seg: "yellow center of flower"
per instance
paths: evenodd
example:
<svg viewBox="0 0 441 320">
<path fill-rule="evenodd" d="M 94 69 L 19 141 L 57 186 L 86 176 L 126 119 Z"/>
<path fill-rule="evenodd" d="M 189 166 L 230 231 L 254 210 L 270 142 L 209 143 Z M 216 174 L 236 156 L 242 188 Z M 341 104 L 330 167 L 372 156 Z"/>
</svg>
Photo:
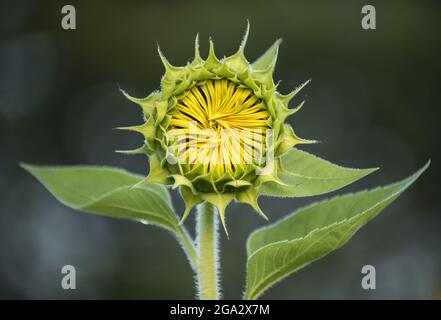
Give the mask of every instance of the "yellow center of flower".
<svg viewBox="0 0 441 320">
<path fill-rule="evenodd" d="M 219 175 L 227 172 L 234 173 L 238 167 L 243 168 L 245 165 L 258 162 L 258 158 L 263 156 L 266 131 L 268 127 L 269 113 L 263 101 L 255 96 L 252 90 L 243 87 L 229 80 L 223 79 L 219 80 L 208 80 L 202 85 L 197 85 L 188 90 L 183 98 L 177 102 L 168 129 L 168 136 L 177 148 L 176 153 L 180 162 L 190 164 L 190 168 L 196 166 L 203 165 L 206 171 L 216 171 Z"/>
</svg>

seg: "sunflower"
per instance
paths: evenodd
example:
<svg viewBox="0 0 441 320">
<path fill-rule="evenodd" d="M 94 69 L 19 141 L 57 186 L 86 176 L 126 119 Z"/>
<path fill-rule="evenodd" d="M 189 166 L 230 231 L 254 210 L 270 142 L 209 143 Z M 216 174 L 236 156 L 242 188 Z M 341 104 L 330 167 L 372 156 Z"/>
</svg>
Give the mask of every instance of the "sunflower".
<svg viewBox="0 0 441 320">
<path fill-rule="evenodd" d="M 182 67 L 172 66 L 158 47 L 159 55 L 165 68 L 165 73 L 161 81 L 161 90 L 156 91 L 144 98 L 135 98 L 123 92 L 127 98 L 139 105 L 143 111 L 145 121 L 142 125 L 120 128 L 140 133 L 144 136 L 145 142 L 143 147 L 123 153 L 143 153 L 148 155 L 150 160 L 150 174 L 139 184 L 150 183 L 159 183 L 169 185 L 179 189 L 186 205 L 182 220 L 186 218 L 194 206 L 205 201 L 214 205 L 217 209 L 225 230 L 225 208 L 233 199 L 249 204 L 261 215 L 266 218 L 258 205 L 259 190 L 262 185 L 269 182 L 283 183 L 277 176 L 280 156 L 296 145 L 316 142 L 299 138 L 288 124 L 284 123 L 287 117 L 297 112 L 302 107 L 303 102 L 294 108 L 289 108 L 289 103 L 308 81 L 286 95 L 279 93 L 273 78 L 273 74 L 281 41 L 277 40 L 259 59 L 252 63 L 248 62 L 244 52 L 249 32 L 249 23 L 237 53 L 219 60 L 215 54 L 213 40 L 209 41 L 209 53 L 206 59 L 201 58 L 199 50 L 199 37 L 196 35 L 194 59 Z"/>
</svg>

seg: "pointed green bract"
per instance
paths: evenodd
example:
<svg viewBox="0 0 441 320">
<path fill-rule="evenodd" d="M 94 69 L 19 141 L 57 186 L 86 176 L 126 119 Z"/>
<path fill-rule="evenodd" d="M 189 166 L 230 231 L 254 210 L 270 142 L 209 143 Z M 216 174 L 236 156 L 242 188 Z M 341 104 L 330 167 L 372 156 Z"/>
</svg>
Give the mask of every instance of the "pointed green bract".
<svg viewBox="0 0 441 320">
<path fill-rule="evenodd" d="M 193 208 L 197 205 L 203 202 L 203 201 L 200 195 L 195 195 L 191 189 L 187 187 L 184 186 L 180 188 L 180 193 L 182 198 L 183 198 L 185 205 L 185 210 L 179 223 L 182 224 L 188 216 Z"/>
<path fill-rule="evenodd" d="M 259 193 L 257 188 L 246 188 L 246 189 L 236 192 L 236 197 L 237 201 L 248 204 L 249 205 L 261 216 L 266 220 L 270 220 L 268 218 L 259 207 L 258 202 Z"/>
<path fill-rule="evenodd" d="M 320 202 L 299 210 L 279 221 L 256 231 L 250 236 L 247 242 L 247 287 L 245 295 L 245 299 L 255 299 L 262 295 L 267 289 L 285 277 L 314 261 L 339 248 L 347 242 L 362 226 L 375 217 L 385 208 L 396 199 L 428 168 L 429 162 L 424 167 L 408 178 L 389 186 L 347 195 Z"/>
<path fill-rule="evenodd" d="M 254 62 L 252 63 L 252 67 L 256 70 L 265 70 L 275 64 L 277 60 L 279 47 L 282 41 L 283 40 L 279 39 L 275 41 L 275 42 L 263 55 Z"/>
<path fill-rule="evenodd" d="M 234 195 L 230 193 L 225 193 L 221 194 L 217 193 L 204 193 L 202 194 L 201 195 L 202 199 L 213 205 L 217 208 L 219 216 L 226 234 L 228 237 L 228 233 L 225 220 L 225 210 L 226 208 L 230 203 L 233 199 Z"/>
</svg>

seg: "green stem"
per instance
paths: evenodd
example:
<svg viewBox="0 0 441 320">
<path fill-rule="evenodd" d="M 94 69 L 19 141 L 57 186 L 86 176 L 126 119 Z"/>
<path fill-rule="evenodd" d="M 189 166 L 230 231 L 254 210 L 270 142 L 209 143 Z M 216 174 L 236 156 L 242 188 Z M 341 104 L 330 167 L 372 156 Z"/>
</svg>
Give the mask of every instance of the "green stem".
<svg viewBox="0 0 441 320">
<path fill-rule="evenodd" d="M 181 226 L 180 226 L 176 233 L 177 238 L 183 249 L 187 257 L 194 272 L 197 272 L 198 255 L 193 241 L 187 231 L 185 227 Z"/>
<path fill-rule="evenodd" d="M 197 274 L 199 297 L 202 300 L 215 300 L 219 299 L 218 286 L 218 273 L 217 266 L 218 262 L 217 241 L 217 217 L 213 205 L 205 202 L 198 206 L 197 234 L 198 252 L 198 270 Z"/>
</svg>

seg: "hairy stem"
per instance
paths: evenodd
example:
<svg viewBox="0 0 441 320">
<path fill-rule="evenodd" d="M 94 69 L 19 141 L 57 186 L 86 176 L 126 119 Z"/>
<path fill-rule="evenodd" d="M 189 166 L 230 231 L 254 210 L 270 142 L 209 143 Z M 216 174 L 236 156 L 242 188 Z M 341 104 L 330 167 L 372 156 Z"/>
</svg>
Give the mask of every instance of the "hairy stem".
<svg viewBox="0 0 441 320">
<path fill-rule="evenodd" d="M 185 227 L 181 226 L 180 226 L 178 230 L 176 232 L 176 236 L 184 251 L 189 261 L 192 268 L 195 273 L 197 272 L 198 257 L 197 250 L 192 239 L 188 233 Z"/>
<path fill-rule="evenodd" d="M 197 274 L 199 297 L 202 300 L 215 300 L 219 299 L 218 282 L 218 272 L 217 268 L 218 262 L 217 239 L 218 235 L 217 230 L 217 216 L 212 205 L 207 202 L 205 202 L 198 206 L 197 234 L 198 254 L 198 270 Z"/>
</svg>

